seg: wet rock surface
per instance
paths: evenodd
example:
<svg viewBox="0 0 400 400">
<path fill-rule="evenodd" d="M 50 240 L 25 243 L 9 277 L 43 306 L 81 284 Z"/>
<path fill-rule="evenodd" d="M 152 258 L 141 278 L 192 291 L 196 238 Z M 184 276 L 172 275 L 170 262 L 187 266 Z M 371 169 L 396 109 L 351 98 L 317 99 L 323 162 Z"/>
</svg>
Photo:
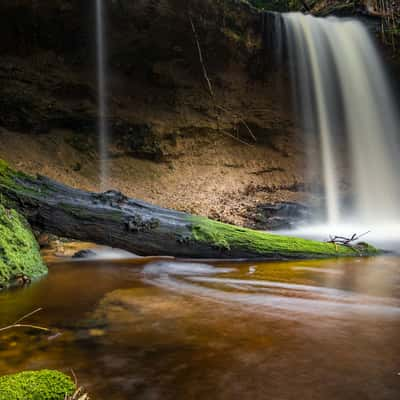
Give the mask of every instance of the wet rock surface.
<svg viewBox="0 0 400 400">
<path fill-rule="evenodd" d="M 92 249 L 82 249 L 84 250 L 80 250 L 73 255 L 72 258 L 77 259 L 83 259 L 92 258 L 96 256 L 98 254 Z"/>
<path fill-rule="evenodd" d="M 253 216 L 254 222 L 253 226 L 257 229 L 265 230 L 266 229 L 270 230 L 289 229 L 295 228 L 303 223 L 310 221 L 315 214 L 313 211 L 312 207 L 304 203 L 288 202 L 279 202 L 274 204 L 262 204 L 257 206 Z"/>
</svg>

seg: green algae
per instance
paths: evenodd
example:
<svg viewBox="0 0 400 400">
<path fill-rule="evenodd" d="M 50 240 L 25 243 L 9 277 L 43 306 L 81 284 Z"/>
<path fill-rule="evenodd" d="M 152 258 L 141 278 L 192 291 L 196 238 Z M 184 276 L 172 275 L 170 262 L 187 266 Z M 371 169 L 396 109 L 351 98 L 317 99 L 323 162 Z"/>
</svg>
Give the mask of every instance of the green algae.
<svg viewBox="0 0 400 400">
<path fill-rule="evenodd" d="M 193 216 L 189 218 L 192 228 L 192 239 L 199 242 L 210 244 L 224 252 L 228 253 L 232 249 L 239 250 L 244 253 L 246 252 L 268 258 L 268 257 L 285 258 L 283 257 L 316 258 L 342 256 L 374 255 L 379 253 L 377 249 L 365 243 L 359 244 L 356 249 L 344 246 L 336 246 L 335 244 L 266 233 L 223 223 L 202 217 Z"/>
<path fill-rule="evenodd" d="M 27 371 L 11 375 L 7 375 L 0 377 L 0 400 L 64 400 L 67 395 L 72 395 L 76 389 L 75 385 L 71 379 L 71 378 L 58 371 L 46 370 L 42 370 L 40 371 Z"/>
<path fill-rule="evenodd" d="M 8 167 L 8 165 L 4 160 L 0 159 L 0 174 L 2 174 Z"/>
<path fill-rule="evenodd" d="M 4 160 L 0 159 L 0 191 L 3 187 L 3 196 L 7 197 L 8 192 L 17 192 L 20 196 L 27 195 L 31 198 L 32 196 L 40 194 L 42 196 L 45 194 L 42 188 L 46 186 L 43 183 L 40 193 L 32 187 L 28 185 L 21 184 L 21 180 L 26 183 L 33 182 L 35 178 L 23 172 L 13 170 Z"/>
<path fill-rule="evenodd" d="M 47 269 L 42 260 L 36 240 L 27 222 L 17 211 L 8 209 L 0 204 L 0 287 L 7 287 L 16 276 L 23 275 L 31 279 L 37 278 L 47 273 Z"/>
<path fill-rule="evenodd" d="M 11 169 L 6 161 L 0 159 L 0 183 L 3 184 L 9 184 L 13 182 L 12 175 L 24 177 L 24 176 L 28 176 L 20 172 L 16 172 Z"/>
</svg>

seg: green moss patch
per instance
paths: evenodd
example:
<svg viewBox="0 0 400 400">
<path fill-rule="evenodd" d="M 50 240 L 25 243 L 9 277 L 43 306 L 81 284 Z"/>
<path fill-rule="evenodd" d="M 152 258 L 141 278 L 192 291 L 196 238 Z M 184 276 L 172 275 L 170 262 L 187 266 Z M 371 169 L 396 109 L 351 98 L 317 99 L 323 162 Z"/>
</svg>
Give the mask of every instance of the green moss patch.
<svg viewBox="0 0 400 400">
<path fill-rule="evenodd" d="M 72 395 L 76 389 L 75 385 L 71 379 L 71 378 L 58 371 L 46 370 L 40 371 L 31 371 L 23 372 L 12 375 L 8 375 L 0 377 L 0 400 L 64 400 L 67 395 Z"/>
<path fill-rule="evenodd" d="M 0 159 L 0 186 L 4 186 L 7 190 L 11 189 L 21 193 L 21 196 L 25 192 L 32 194 L 37 193 L 33 189 L 31 190 L 26 187 L 19 184 L 18 180 L 23 180 L 28 181 L 33 179 L 32 177 L 20 171 L 15 171 L 9 167 L 9 166 L 4 160 Z"/>
<path fill-rule="evenodd" d="M 11 173 L 11 171 L 8 164 L 4 160 L 0 159 L 0 184 L 7 184 L 11 182 L 10 171 Z"/>
<path fill-rule="evenodd" d="M 31 231 L 27 221 L 14 210 L 7 209 L 0 203 L 0 287 L 7 287 L 14 279 L 20 275 L 24 275 L 31 279 L 37 278 L 47 273 L 47 269 L 42 260 L 36 240 Z"/>
<path fill-rule="evenodd" d="M 4 160 L 0 159 L 0 174 L 1 174 L 6 170 L 8 169 L 8 165 Z"/>
<path fill-rule="evenodd" d="M 378 253 L 377 249 L 364 243 L 357 246 L 357 250 L 344 246 L 335 246 L 334 244 L 304 239 L 277 235 L 234 226 L 215 221 L 202 217 L 190 217 L 190 221 L 192 225 L 192 239 L 196 241 L 207 243 L 213 245 L 218 248 L 223 252 L 229 253 L 230 249 L 237 249 L 245 253 L 259 254 L 260 258 L 282 258 L 286 257 L 291 258 L 316 258 L 337 256 L 346 257 L 344 256 L 374 255 Z"/>
</svg>

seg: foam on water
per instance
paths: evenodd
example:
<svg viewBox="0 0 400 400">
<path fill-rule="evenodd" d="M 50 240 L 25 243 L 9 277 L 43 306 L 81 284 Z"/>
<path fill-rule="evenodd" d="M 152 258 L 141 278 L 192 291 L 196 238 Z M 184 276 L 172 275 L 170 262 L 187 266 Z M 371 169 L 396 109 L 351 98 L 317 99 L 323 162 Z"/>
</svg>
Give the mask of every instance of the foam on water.
<svg viewBox="0 0 400 400">
<path fill-rule="evenodd" d="M 186 276 L 195 275 L 205 275 L 221 273 L 226 273 L 231 272 L 235 270 L 234 268 L 218 268 L 208 264 L 194 263 L 175 262 L 165 261 L 160 261 L 152 263 L 146 265 L 143 270 L 143 274 L 153 275 L 166 274 Z"/>
<path fill-rule="evenodd" d="M 264 313 L 283 316 L 282 311 L 285 311 L 285 318 L 297 318 L 296 314 L 310 314 L 316 316 L 345 317 L 380 315 L 391 318 L 400 316 L 400 302 L 394 298 L 378 296 L 330 287 L 264 280 L 235 278 L 220 276 L 233 272 L 238 273 L 237 269 L 215 267 L 207 264 L 168 262 L 157 262 L 145 266 L 143 270 L 146 283 L 184 294 L 206 299 L 249 307 L 254 311 Z"/>
<path fill-rule="evenodd" d="M 288 318 L 296 318 L 300 315 L 326 316 L 340 318 L 354 318 L 355 315 L 360 316 L 378 316 L 396 319 L 400 317 L 400 305 L 395 299 L 392 303 L 384 299 L 363 296 L 359 296 L 349 293 L 347 295 L 347 301 L 337 301 L 342 297 L 336 296 L 330 300 L 326 298 L 296 297 L 282 295 L 281 288 L 275 294 L 267 293 L 256 293 L 244 294 L 240 292 L 233 292 L 212 288 L 202 285 L 191 283 L 186 280 L 178 280 L 166 274 L 147 281 L 149 283 L 170 290 L 202 298 L 250 307 L 252 311 Z M 242 284 L 249 285 L 248 281 L 242 283 L 238 280 L 207 280 L 208 283 L 221 284 L 234 282 L 236 289 Z M 201 280 L 205 283 L 205 279 L 193 278 L 189 280 Z M 329 288 L 325 293 L 330 293 Z M 264 282 L 259 284 L 264 286 Z"/>
<path fill-rule="evenodd" d="M 130 252 L 124 250 L 111 248 L 103 248 L 99 248 L 91 249 L 89 254 L 83 258 L 89 260 L 110 260 L 127 259 L 142 258 Z"/>
</svg>

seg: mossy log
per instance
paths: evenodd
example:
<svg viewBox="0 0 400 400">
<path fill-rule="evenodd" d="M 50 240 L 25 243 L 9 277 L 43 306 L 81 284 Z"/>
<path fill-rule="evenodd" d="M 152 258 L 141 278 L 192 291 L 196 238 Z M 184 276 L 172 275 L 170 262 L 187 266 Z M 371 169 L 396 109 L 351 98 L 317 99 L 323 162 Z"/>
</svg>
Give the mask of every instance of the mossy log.
<svg viewBox="0 0 400 400">
<path fill-rule="evenodd" d="M 138 200 L 128 198 L 118 192 L 92 193 L 68 187 L 42 176 L 32 177 L 13 170 L 0 160 L 0 193 L 5 201 L 25 215 L 33 227 L 54 234 L 79 240 L 90 241 L 123 249 L 142 255 L 163 255 L 194 258 L 251 258 L 276 260 L 300 258 L 313 258 L 366 255 L 376 254 L 377 250 L 367 245 L 361 245 L 356 249 L 332 244 L 265 233 L 222 223 L 205 218 L 158 207 Z"/>
</svg>

